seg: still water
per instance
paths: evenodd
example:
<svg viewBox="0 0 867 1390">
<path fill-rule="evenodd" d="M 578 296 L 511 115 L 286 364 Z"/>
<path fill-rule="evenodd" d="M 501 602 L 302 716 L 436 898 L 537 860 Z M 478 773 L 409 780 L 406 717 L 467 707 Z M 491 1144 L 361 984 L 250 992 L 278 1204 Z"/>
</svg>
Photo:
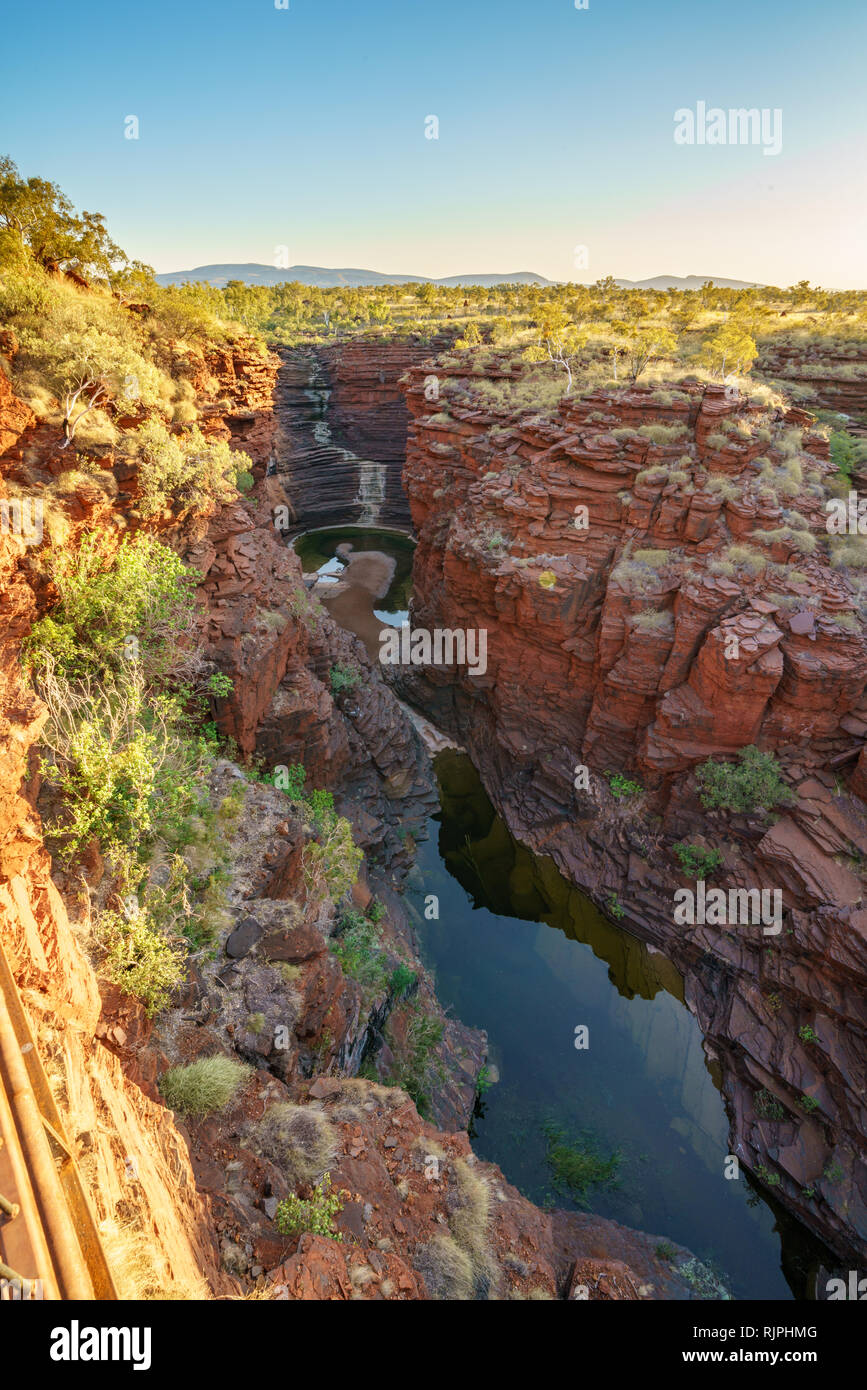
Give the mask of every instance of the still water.
<svg viewBox="0 0 867 1390">
<path fill-rule="evenodd" d="M 395 569 L 388 592 L 375 602 L 374 615 L 389 626 L 399 626 L 408 620 L 409 597 L 411 590 L 412 563 L 415 544 L 410 537 L 400 532 L 363 527 L 341 527 L 323 529 L 302 534 L 294 541 L 293 546 L 306 573 L 318 573 L 321 582 L 337 582 L 346 567 L 337 550 L 340 545 L 349 544 L 355 552 L 382 552 L 395 561 Z"/>
<path fill-rule="evenodd" d="M 420 910 L 425 893 L 439 896 L 439 920 L 429 922 L 419 910 L 417 926 L 425 959 L 434 972 L 440 1001 L 464 1022 L 487 1030 L 495 1081 L 481 1098 L 473 1124 L 475 1152 L 501 1166 L 508 1179 L 536 1203 L 577 1206 L 553 1187 L 544 1126 L 551 1124 L 606 1157 L 619 1152 L 618 1186 L 589 1188 L 586 1209 L 686 1246 L 714 1268 L 736 1298 L 784 1299 L 806 1297 L 822 1250 L 799 1225 L 752 1187 L 743 1169 L 739 1180 L 725 1180 L 722 1165 L 729 1150 L 727 1121 L 713 1065 L 706 1058 L 697 1021 L 684 1005 L 682 979 L 668 960 L 604 918 L 581 892 L 564 881 L 551 860 L 537 856 L 514 840 L 492 806 L 468 757 L 450 750 L 435 759 L 442 811 L 429 823 L 430 838 L 419 847 L 411 899 Z M 576 1027 L 589 1028 L 589 1049 L 576 1049 Z"/>
</svg>

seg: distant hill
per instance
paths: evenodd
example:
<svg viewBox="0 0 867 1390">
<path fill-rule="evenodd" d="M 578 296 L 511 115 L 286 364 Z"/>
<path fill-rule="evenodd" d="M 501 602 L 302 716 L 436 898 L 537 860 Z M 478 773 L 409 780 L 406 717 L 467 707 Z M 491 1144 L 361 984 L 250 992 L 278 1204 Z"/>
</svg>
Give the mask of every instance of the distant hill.
<svg viewBox="0 0 867 1390">
<path fill-rule="evenodd" d="M 321 288 L 354 287 L 426 282 L 427 277 L 411 274 L 390 274 L 354 268 L 330 269 L 316 266 L 296 265 L 283 269 L 256 263 L 230 263 L 201 266 L 188 270 L 158 274 L 156 278 L 160 285 L 179 285 L 186 282 L 205 282 L 222 289 L 231 279 L 254 285 L 272 286 L 285 282 L 298 282 L 302 285 Z M 616 279 L 616 285 L 627 289 L 688 290 L 698 289 L 709 279 L 718 287 L 736 289 L 755 287 L 755 283 L 719 277 L 693 275 L 684 277 L 663 275 L 639 281 Z M 502 284 L 533 284 L 548 286 L 560 283 L 532 272 L 521 271 L 504 274 L 488 273 L 456 275 L 430 281 L 436 286 L 451 287 L 476 285 L 486 287 Z"/>
<path fill-rule="evenodd" d="M 239 280 L 249 284 L 271 286 L 285 282 L 298 282 L 304 285 L 322 288 L 347 287 L 426 282 L 427 277 L 409 274 L 387 274 L 361 269 L 330 269 L 314 266 L 295 265 L 284 269 L 255 263 L 203 265 L 190 270 L 164 273 L 156 276 L 158 283 L 165 286 L 193 282 L 206 282 L 221 289 L 231 280 Z M 535 273 L 523 271 L 505 274 L 469 274 L 443 278 L 431 282 L 444 287 L 478 285 L 488 287 L 498 284 L 512 283 L 548 285 L 555 283 Z"/>
<path fill-rule="evenodd" d="M 666 290 L 670 289 L 687 290 L 700 289 L 703 284 L 710 280 L 716 287 L 735 289 L 759 287 L 756 282 L 748 282 L 721 277 L 692 275 L 684 277 L 662 275 L 653 278 L 637 281 L 617 279 L 616 283 L 620 288 Z"/>
</svg>

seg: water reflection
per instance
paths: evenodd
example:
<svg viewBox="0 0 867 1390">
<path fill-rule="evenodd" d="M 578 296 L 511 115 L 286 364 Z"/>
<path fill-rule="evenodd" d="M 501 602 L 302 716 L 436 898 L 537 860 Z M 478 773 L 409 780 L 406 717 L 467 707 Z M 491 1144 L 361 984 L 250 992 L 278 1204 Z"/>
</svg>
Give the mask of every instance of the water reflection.
<svg viewBox="0 0 867 1390">
<path fill-rule="evenodd" d="M 591 1191 L 590 1208 L 604 1215 L 687 1246 L 722 1273 L 736 1297 L 790 1298 L 793 1294 L 781 1269 L 781 1233 L 787 1242 L 784 1263 L 799 1297 L 821 1252 L 805 1231 L 754 1194 L 745 1175 L 733 1182 L 723 1176 L 729 1134 L 715 1066 L 709 1067 L 698 1025 L 684 1004 L 683 978 L 664 956 L 610 923 L 579 890 L 565 882 L 550 859 L 538 857 L 514 841 L 491 805 L 468 758 L 451 750 L 436 758 L 442 812 L 431 824 L 431 838 L 419 848 L 416 892 L 439 895 L 439 921 L 417 920 L 422 949 L 436 974 L 439 997 L 463 1021 L 486 1029 L 498 1083 L 486 1092 L 475 1117 L 475 1147 L 482 1156 L 498 1162 L 510 1180 L 535 1201 L 565 1203 L 552 1189 L 543 1125 L 550 1122 L 591 1136 L 602 1152 L 621 1152 L 620 1187 Z M 588 1050 L 575 1048 L 575 1029 L 589 1028 Z"/>
</svg>

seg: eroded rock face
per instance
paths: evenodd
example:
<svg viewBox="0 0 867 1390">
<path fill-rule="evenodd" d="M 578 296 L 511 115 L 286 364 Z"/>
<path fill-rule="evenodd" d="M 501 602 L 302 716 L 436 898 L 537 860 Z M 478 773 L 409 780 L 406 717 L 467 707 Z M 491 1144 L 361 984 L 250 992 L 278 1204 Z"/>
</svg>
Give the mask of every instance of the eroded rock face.
<svg viewBox="0 0 867 1390">
<path fill-rule="evenodd" d="M 862 751 L 848 791 L 833 761 L 857 752 L 867 731 L 867 654 L 855 597 L 844 575 L 785 528 L 796 508 L 804 528 L 824 537 L 827 445 L 800 410 L 772 416 L 714 386 L 682 384 L 662 392 L 636 386 L 564 401 L 552 417 L 510 417 L 483 405 L 469 378 L 447 388 L 435 414 L 423 395 L 424 367 L 410 371 L 406 396 L 413 415 L 404 477 L 417 534 L 412 627 L 487 630 L 487 670 L 398 668 L 396 685 L 468 749 L 497 808 L 520 840 L 554 857 L 562 871 L 604 907 L 615 895 L 627 926 L 665 951 L 687 977 L 687 997 L 720 1064 L 733 1130 L 732 1150 L 755 1171 L 770 1173 L 773 1192 L 838 1251 L 854 1258 L 867 1240 L 864 1083 L 867 968 L 862 863 L 867 844 Z M 781 890 L 784 916 L 780 935 L 764 936 L 760 927 L 675 926 L 674 889 L 687 886 L 671 847 L 683 841 L 720 848 L 726 862 L 721 885 Z M 798 800 L 776 820 L 704 810 L 692 769 L 752 743 L 775 753 Z M 610 794 L 605 775 L 616 771 L 641 781 L 645 808 Z M 769 467 L 795 479 L 781 503 L 751 481 Z M 751 1097 L 763 1088 L 778 1096 L 784 1119 L 769 1122 L 756 1113 Z M 590 770 L 588 790 L 574 780 L 581 766 Z"/>
<path fill-rule="evenodd" d="M 152 1085 L 143 1072 L 123 1068 L 105 1041 L 106 1025 L 98 981 L 68 917 L 66 906 L 52 879 L 50 859 L 43 846 L 41 820 L 23 794 L 30 756 L 46 719 L 45 709 L 23 682 L 18 662 L 19 643 L 29 629 L 35 606 L 32 592 L 17 569 L 24 550 L 22 541 L 0 534 L 0 584 L 4 620 L 0 637 L 0 937 L 29 1017 L 40 1054 L 112 1259 L 116 1255 L 115 1276 L 124 1293 L 123 1264 L 133 1239 L 144 1240 L 152 1287 L 200 1298 L 208 1292 L 229 1293 L 236 1287 L 222 1269 L 206 1198 L 197 1190 L 185 1143 Z M 118 1015 L 110 1025 L 131 1039 L 134 1031 Z M 148 1030 L 140 1006 L 130 1010 L 146 1037 Z"/>
<path fill-rule="evenodd" d="M 762 343 L 755 369 L 769 380 L 791 382 L 806 389 L 817 406 L 855 416 L 847 427 L 853 433 L 862 434 L 866 431 L 863 419 L 867 365 L 862 344 L 856 341 L 839 343 L 835 345 L 805 342 L 770 342 Z"/>
<path fill-rule="evenodd" d="M 203 353 L 195 375 L 206 430 L 234 441 L 251 455 L 258 487 L 250 501 L 184 521 L 162 516 L 155 527 L 200 573 L 206 652 L 235 685 L 213 713 L 243 755 L 271 764 L 304 761 L 312 784 L 331 787 L 359 842 L 378 857 L 377 895 L 385 906 L 385 971 L 370 988 L 345 973 L 331 948 L 334 908 L 307 890 L 303 853 L 315 830 L 276 788 L 248 783 L 240 768 L 226 761 L 215 769 L 214 797 L 235 807 L 231 889 L 219 919 L 215 956 L 193 965 L 178 999 L 155 1028 L 137 1002 L 97 975 L 82 941 L 87 920 L 71 921 L 42 841 L 42 825 L 27 796 L 31 756 L 46 714 L 19 671 L 20 642 L 53 600 L 21 539 L 0 535 L 0 931 L 123 1293 L 141 1293 L 144 1263 L 148 1296 L 232 1297 L 267 1273 L 270 1296 L 295 1298 L 558 1297 L 691 1297 L 695 1287 L 655 1254 L 658 1239 L 589 1218 L 541 1212 L 507 1186 L 497 1168 L 475 1164 L 465 1132 L 486 1050 L 485 1036 L 442 1014 L 427 975 L 415 957 L 412 926 L 389 882 L 400 878 L 410 858 L 397 831 L 422 820 L 434 798 L 422 739 L 356 639 L 341 631 L 305 594 L 297 561 L 274 529 L 272 507 L 286 497 L 265 474 L 275 440 L 270 398 L 275 362 L 236 346 Z M 335 1188 L 347 1190 L 339 1225 L 353 1243 L 281 1236 L 274 1223 L 278 1200 L 298 1188 L 298 1176 L 264 1153 L 257 1125 L 279 1103 L 321 1113 L 335 1141 L 326 1158 Z M 85 478 L 53 516 L 58 541 L 73 545 L 87 528 L 115 540 L 137 523 L 138 477 L 106 452 L 97 482 Z M 186 1122 L 165 1108 L 158 1087 L 165 1068 L 216 1053 L 238 1056 L 251 1068 L 235 1102 L 216 1117 Z M 0 399 L 4 475 L 20 486 L 46 485 L 66 468 L 55 431 L 36 422 L 20 401 Z M 417 1002 L 441 1025 L 426 1123 L 404 1090 L 355 1077 L 363 1060 L 380 1076 L 406 1063 Z M 87 883 L 98 886 L 108 873 L 96 843 L 81 866 Z M 335 664 L 358 671 L 357 685 L 334 696 L 329 672 Z M 353 892 L 358 908 L 367 906 L 372 890 L 362 879 Z M 231 792 L 245 788 L 241 815 Z M 134 1282 L 122 1275 L 129 1262 L 138 1268 Z"/>
<path fill-rule="evenodd" d="M 351 342 L 317 348 L 284 350 L 274 398 L 278 424 L 275 471 L 284 482 L 294 510 L 293 531 L 353 523 L 405 529 L 409 524 L 409 510 L 400 484 L 409 415 L 398 382 L 406 367 L 428 358 L 431 348 L 410 342 L 382 343 Z"/>
</svg>

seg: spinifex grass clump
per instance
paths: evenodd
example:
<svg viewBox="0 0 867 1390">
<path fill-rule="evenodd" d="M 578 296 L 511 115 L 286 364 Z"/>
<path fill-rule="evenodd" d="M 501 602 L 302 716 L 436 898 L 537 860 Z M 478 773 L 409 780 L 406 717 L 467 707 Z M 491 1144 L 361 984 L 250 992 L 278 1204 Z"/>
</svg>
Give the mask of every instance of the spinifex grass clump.
<svg viewBox="0 0 867 1390">
<path fill-rule="evenodd" d="M 162 1076 L 160 1090 L 167 1104 L 173 1109 L 198 1119 L 223 1108 L 231 1101 L 250 1068 L 234 1059 L 219 1054 L 208 1058 L 201 1058 L 186 1066 L 172 1068 Z"/>
<path fill-rule="evenodd" d="M 592 1137 L 586 1133 L 581 1133 L 570 1139 L 563 1128 L 554 1122 L 548 1122 L 542 1127 L 547 1143 L 547 1162 L 552 1173 L 554 1187 L 560 1191 L 567 1191 L 580 1206 L 586 1206 L 588 1189 L 593 1186 L 613 1187 L 618 1185 L 618 1171 L 622 1156 L 618 1150 L 606 1157 L 600 1154 Z"/>
</svg>

